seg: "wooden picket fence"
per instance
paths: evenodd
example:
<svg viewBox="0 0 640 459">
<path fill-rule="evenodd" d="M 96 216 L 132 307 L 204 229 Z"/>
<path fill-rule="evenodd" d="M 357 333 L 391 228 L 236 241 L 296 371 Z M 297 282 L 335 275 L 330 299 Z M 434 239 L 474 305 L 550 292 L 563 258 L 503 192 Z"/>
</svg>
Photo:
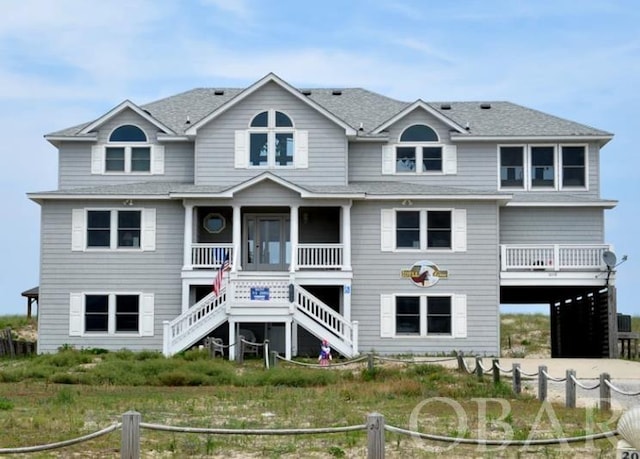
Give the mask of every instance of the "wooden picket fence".
<svg viewBox="0 0 640 459">
<path fill-rule="evenodd" d="M 10 328 L 0 330 L 0 357 L 8 357 L 12 358 L 36 354 L 37 342 L 32 342 L 14 339 Z"/>
</svg>

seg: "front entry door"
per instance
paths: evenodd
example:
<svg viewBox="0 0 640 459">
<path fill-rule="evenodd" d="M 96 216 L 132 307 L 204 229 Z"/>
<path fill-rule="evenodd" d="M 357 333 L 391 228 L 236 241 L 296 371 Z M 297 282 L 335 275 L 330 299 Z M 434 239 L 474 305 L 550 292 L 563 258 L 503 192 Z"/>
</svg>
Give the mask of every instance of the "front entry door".
<svg viewBox="0 0 640 459">
<path fill-rule="evenodd" d="M 246 247 L 244 264 L 247 270 L 266 271 L 287 271 L 290 261 L 290 232 L 288 215 L 263 214 L 259 215 L 247 215 L 245 219 L 245 247 Z"/>
</svg>

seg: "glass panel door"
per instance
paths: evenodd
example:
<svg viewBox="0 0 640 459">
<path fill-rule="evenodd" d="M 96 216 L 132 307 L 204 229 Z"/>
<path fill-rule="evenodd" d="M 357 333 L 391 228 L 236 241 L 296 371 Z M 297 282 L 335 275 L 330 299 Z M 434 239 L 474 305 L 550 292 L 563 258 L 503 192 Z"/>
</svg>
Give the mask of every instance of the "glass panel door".
<svg viewBox="0 0 640 459">
<path fill-rule="evenodd" d="M 287 271 L 290 259 L 289 224 L 289 217 L 278 215 L 252 215 L 245 218 L 245 246 L 247 249 L 245 253 L 246 270 Z"/>
</svg>

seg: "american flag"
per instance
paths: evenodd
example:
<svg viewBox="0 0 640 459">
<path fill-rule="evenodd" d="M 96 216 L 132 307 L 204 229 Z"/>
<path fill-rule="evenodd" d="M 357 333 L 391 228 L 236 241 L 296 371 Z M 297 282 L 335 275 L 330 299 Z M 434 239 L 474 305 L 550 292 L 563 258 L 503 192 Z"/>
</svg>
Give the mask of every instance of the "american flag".
<svg viewBox="0 0 640 459">
<path fill-rule="evenodd" d="M 224 259 L 221 266 L 218 271 L 214 280 L 213 285 L 213 292 L 217 298 L 221 291 L 224 272 L 230 269 L 229 255 L 229 251 L 226 251 Z"/>
</svg>

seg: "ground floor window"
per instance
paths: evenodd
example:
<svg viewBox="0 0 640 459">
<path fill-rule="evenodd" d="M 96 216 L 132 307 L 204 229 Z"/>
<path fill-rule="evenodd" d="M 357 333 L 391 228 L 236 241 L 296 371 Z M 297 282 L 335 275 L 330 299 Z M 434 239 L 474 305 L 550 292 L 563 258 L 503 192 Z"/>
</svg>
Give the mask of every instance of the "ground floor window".
<svg viewBox="0 0 640 459">
<path fill-rule="evenodd" d="M 146 293 L 72 293 L 70 300 L 70 335 L 115 334 L 134 334 L 144 336 L 154 336 L 154 295 Z"/>
<path fill-rule="evenodd" d="M 392 294 L 390 295 L 381 295 L 381 337 L 407 337 L 411 336 L 424 337 L 445 336 L 466 337 L 467 322 L 466 317 L 466 294 L 442 294 L 434 295 L 430 294 L 414 295 Z"/>
</svg>

